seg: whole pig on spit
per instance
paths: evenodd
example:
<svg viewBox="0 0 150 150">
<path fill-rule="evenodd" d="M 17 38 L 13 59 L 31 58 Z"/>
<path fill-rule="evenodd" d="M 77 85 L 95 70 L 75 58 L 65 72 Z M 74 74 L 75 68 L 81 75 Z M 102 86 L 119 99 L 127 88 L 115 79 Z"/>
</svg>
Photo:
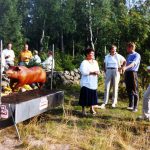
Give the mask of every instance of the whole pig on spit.
<svg viewBox="0 0 150 150">
<path fill-rule="evenodd" d="M 6 69 L 6 74 L 10 80 L 10 86 L 12 90 L 13 91 L 19 87 L 23 87 L 25 84 L 29 84 L 36 83 L 39 89 L 40 88 L 44 85 L 44 84 L 46 81 L 46 73 L 42 68 L 38 66 L 33 66 L 35 67 L 28 68 L 24 66 L 11 66 L 7 71 Z M 14 83 L 16 83 L 15 86 L 14 85 L 13 87 Z"/>
</svg>

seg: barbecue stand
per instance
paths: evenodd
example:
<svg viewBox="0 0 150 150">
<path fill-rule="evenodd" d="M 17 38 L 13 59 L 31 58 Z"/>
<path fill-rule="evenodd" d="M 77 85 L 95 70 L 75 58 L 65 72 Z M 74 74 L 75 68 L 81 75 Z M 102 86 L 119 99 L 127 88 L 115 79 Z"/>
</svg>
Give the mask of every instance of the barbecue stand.
<svg viewBox="0 0 150 150">
<path fill-rule="evenodd" d="M 9 95 L 1 97 L 1 94 L 0 97 L 0 129 L 2 129 L 12 125 L 14 125 L 17 133 L 18 138 L 20 141 L 20 135 L 18 130 L 17 123 L 19 123 L 35 116 L 45 112 L 55 107 L 62 105 L 63 111 L 65 114 L 64 109 L 64 91 L 58 91 L 52 90 L 53 74 L 53 67 L 51 68 L 51 85 L 50 90 L 45 90 L 47 89 L 40 90 L 38 89 L 24 92 L 20 93 L 13 93 Z M 2 91 L 1 87 L 2 77 L 2 71 L 1 73 L 2 64 L 0 60 L 0 95 Z M 2 51 L 2 40 L 0 40 L 0 59 L 1 61 Z M 52 47 L 53 55 L 54 58 L 54 44 Z M 54 66 L 53 65 L 53 61 L 52 62 L 52 66 Z"/>
<path fill-rule="evenodd" d="M 55 107 L 62 105 L 64 111 L 64 105 L 63 107 L 64 99 L 64 92 L 62 91 L 48 91 L 47 89 L 46 93 L 43 89 L 43 91 L 39 90 L 31 90 L 33 91 L 28 91 L 21 93 L 21 97 L 24 97 L 26 94 L 26 97 L 30 100 L 21 100 L 17 92 L 16 94 L 10 96 L 10 98 L 9 99 L 9 95 L 7 96 L 2 97 L 1 100 L 2 102 L 0 106 L 0 129 L 5 128 L 9 126 L 14 125 L 17 133 L 18 138 L 20 141 L 20 135 L 17 127 L 17 123 L 19 123 L 35 116 L 45 112 Z M 30 98 L 29 94 L 31 94 L 31 92 L 36 93 L 36 95 L 37 97 L 39 93 L 39 97 L 38 97 L 31 99 Z M 13 97 L 15 97 L 17 98 L 15 102 L 11 100 L 9 100 Z"/>
</svg>

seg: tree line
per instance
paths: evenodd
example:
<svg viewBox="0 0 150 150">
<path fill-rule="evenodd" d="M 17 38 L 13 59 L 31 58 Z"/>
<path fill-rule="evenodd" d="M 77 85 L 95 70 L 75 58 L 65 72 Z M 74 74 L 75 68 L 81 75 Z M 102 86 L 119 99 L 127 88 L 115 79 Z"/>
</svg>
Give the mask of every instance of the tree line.
<svg viewBox="0 0 150 150">
<path fill-rule="evenodd" d="M 142 58 L 142 67 L 140 68 L 145 68 L 150 62 L 150 16 L 150 0 L 81 0 L 12 0 L 0 0 L 0 38 L 4 40 L 4 45 L 10 41 L 13 43 L 15 52 L 17 53 L 22 49 L 23 43 L 28 42 L 31 49 L 36 49 L 43 52 L 48 50 L 53 43 L 56 49 L 66 55 L 70 55 L 74 56 L 82 54 L 83 49 L 88 46 L 93 47 L 96 51 L 96 56 L 102 61 L 105 54 L 109 51 L 109 47 L 112 43 L 117 45 L 119 53 L 126 55 L 126 46 L 127 42 L 132 41 L 136 42 L 137 46 L 137 51 L 141 54 Z M 148 80 L 144 78 L 143 81 Z"/>
</svg>

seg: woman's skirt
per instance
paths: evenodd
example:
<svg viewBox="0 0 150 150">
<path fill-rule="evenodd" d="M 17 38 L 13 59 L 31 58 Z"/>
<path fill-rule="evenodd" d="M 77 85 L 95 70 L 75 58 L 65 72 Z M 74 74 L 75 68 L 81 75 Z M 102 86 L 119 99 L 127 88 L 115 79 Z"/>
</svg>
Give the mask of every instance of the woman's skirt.
<svg viewBox="0 0 150 150">
<path fill-rule="evenodd" d="M 81 106 L 88 106 L 97 105 L 98 103 L 98 99 L 97 90 L 93 90 L 83 86 L 80 91 L 79 104 Z"/>
</svg>

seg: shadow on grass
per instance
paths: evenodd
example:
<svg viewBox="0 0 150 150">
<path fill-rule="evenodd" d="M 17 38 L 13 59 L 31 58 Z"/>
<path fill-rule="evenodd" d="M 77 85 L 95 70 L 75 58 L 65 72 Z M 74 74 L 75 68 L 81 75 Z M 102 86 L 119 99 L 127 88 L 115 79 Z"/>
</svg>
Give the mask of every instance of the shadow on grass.
<svg viewBox="0 0 150 150">
<path fill-rule="evenodd" d="M 31 123 L 32 122 L 45 122 L 51 120 L 52 121 L 61 122 L 63 114 L 63 109 L 61 107 L 57 107 L 59 108 L 52 109 L 37 116 L 30 118 L 29 119 L 22 122 L 24 124 L 22 125 L 27 125 Z"/>
</svg>

